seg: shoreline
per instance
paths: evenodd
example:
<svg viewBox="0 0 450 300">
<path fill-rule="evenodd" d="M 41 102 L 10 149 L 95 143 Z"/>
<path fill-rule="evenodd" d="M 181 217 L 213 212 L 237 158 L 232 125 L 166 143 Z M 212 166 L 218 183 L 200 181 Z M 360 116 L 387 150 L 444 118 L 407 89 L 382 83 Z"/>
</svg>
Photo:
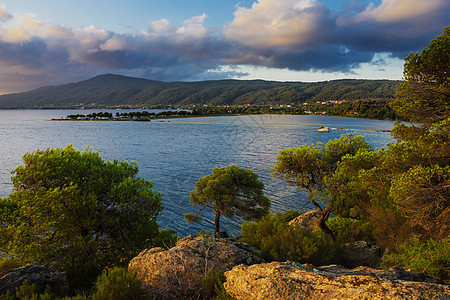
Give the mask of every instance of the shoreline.
<svg viewBox="0 0 450 300">
<path fill-rule="evenodd" d="M 136 120 L 130 119 L 103 119 L 83 120 L 61 119 L 57 119 L 45 120 L 48 121 L 62 121 L 85 122 L 143 122 L 147 123 L 151 122 L 156 123 L 164 123 L 187 124 L 210 124 L 233 125 L 255 125 L 278 126 L 321 126 L 317 124 L 307 123 L 295 124 L 271 123 L 259 124 L 240 122 L 203 122 L 199 121 L 193 122 L 178 120 L 175 119 L 203 118 L 210 117 L 235 116 L 250 116 L 277 115 L 277 116 L 282 114 L 218 114 L 216 115 L 173 116 L 157 117 L 149 119 Z M 391 130 L 360 129 L 356 128 L 341 128 L 343 127 L 335 128 L 334 127 L 330 130 L 362 131 L 369 132 L 389 133 L 393 131 Z M 324 115 L 298 115 L 301 116 L 316 116 L 320 117 Z M 341 116 L 330 116 L 333 117 L 343 117 Z"/>
</svg>

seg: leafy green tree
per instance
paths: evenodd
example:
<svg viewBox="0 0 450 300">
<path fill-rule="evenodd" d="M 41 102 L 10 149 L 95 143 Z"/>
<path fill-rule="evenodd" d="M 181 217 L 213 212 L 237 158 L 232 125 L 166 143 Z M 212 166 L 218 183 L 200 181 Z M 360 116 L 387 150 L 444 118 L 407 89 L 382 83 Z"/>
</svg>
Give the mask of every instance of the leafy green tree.
<svg viewBox="0 0 450 300">
<path fill-rule="evenodd" d="M 445 28 L 443 34 L 439 36 L 434 40 L 430 42 L 429 46 L 424 48 L 421 53 L 415 53 L 411 52 L 405 59 L 404 71 L 403 74 L 404 80 L 397 90 L 396 100 L 393 104 L 393 109 L 401 115 L 406 117 L 412 121 L 422 123 L 426 126 L 447 119 L 450 115 L 450 78 L 449 74 L 450 66 L 450 26 Z"/>
<path fill-rule="evenodd" d="M 349 210 L 350 216 L 367 219 L 373 224 L 373 233 L 379 245 L 388 247 L 393 250 L 401 244 L 410 242 L 414 239 L 442 238 L 449 235 L 450 199 L 450 176 L 448 167 L 450 163 L 450 78 L 448 74 L 450 67 L 450 26 L 420 53 L 411 53 L 405 60 L 404 81 L 398 88 L 396 99 L 392 104 L 394 111 L 403 118 L 416 123 L 396 123 L 391 136 L 398 141 L 388 145 L 387 149 L 376 151 L 360 151 L 356 155 L 344 157 L 333 177 L 328 182 L 328 186 L 338 198 L 358 209 Z M 336 213 L 345 216 L 345 209 Z"/>
<path fill-rule="evenodd" d="M 240 168 L 234 165 L 213 169 L 211 174 L 199 179 L 195 185 L 195 190 L 191 191 L 190 196 L 190 202 L 194 205 L 199 207 L 198 211 L 194 214 L 190 213 L 183 215 L 188 223 L 200 222 L 203 218 L 198 214 L 207 207 L 212 209 L 215 213 L 215 229 L 214 234 L 218 233 L 220 228 L 219 225 L 221 215 L 228 218 L 237 216 L 245 220 L 259 218 L 267 214 L 270 206 L 270 201 L 263 193 L 264 184 L 258 179 L 258 175 L 251 170 Z"/>
<path fill-rule="evenodd" d="M 385 196 L 389 190 L 390 186 L 382 183 L 389 183 L 389 173 L 382 170 L 385 157 L 385 153 L 383 149 L 376 151 L 372 149 L 362 148 L 357 151 L 354 155 L 347 155 L 343 156 L 335 172 L 330 176 L 325 179 L 326 181 L 328 193 L 334 197 L 334 208 L 333 215 L 348 218 L 360 219 L 366 217 L 367 204 L 377 200 L 377 205 L 384 201 Z"/>
<path fill-rule="evenodd" d="M 276 164 L 272 169 L 274 177 L 283 179 L 290 184 L 295 185 L 297 189 L 301 189 L 307 192 L 309 196 L 309 200 L 317 209 L 321 215 L 319 219 L 319 226 L 334 242 L 335 238 L 334 233 L 328 228 L 325 222 L 333 211 L 343 205 L 342 201 L 337 201 L 336 194 L 328 193 L 327 178 L 333 175 L 343 157 L 347 155 L 355 155 L 359 149 L 371 149 L 371 145 L 367 144 L 364 138 L 355 134 L 342 135 L 339 140 L 331 140 L 326 144 L 321 143 L 305 145 L 295 148 L 280 150 Z M 322 207 L 319 202 L 325 203 L 326 207 Z"/>
<path fill-rule="evenodd" d="M 392 105 L 393 109 L 403 116 L 416 124 L 396 124 L 393 131 L 393 137 L 399 141 L 395 144 L 388 145 L 386 166 L 387 164 L 393 172 L 390 192 L 390 196 L 397 208 L 413 227 L 415 236 L 430 238 L 431 237 L 440 238 L 448 236 L 450 229 L 449 219 L 450 213 L 450 171 L 448 167 L 450 163 L 450 27 L 446 27 L 443 33 L 430 42 L 429 46 L 423 49 L 421 53 L 412 53 L 405 59 L 404 72 L 404 82 L 398 89 L 395 101 Z"/>
<path fill-rule="evenodd" d="M 153 190 L 153 183 L 138 176 L 138 165 L 134 162 L 119 161 L 106 162 L 96 153 L 88 149 L 83 152 L 77 151 L 70 145 L 65 148 L 39 150 L 23 155 L 24 164 L 13 170 L 13 191 L 7 198 L 0 201 L 0 249 L 11 256 L 27 262 L 36 262 L 66 270 L 70 279 L 91 281 L 107 266 L 124 265 L 141 250 L 152 245 L 159 235 L 158 225 L 156 221 L 162 210 L 161 194 Z M 82 286 L 85 282 L 76 282 Z"/>
<path fill-rule="evenodd" d="M 436 165 L 433 167 L 427 167 L 418 165 L 409 169 L 408 171 L 394 177 L 391 185 L 390 194 L 396 206 L 409 221 L 420 227 L 421 234 L 430 237 L 444 237 L 448 235 L 450 228 L 449 219 L 450 221 L 450 166 L 442 167 Z"/>
</svg>

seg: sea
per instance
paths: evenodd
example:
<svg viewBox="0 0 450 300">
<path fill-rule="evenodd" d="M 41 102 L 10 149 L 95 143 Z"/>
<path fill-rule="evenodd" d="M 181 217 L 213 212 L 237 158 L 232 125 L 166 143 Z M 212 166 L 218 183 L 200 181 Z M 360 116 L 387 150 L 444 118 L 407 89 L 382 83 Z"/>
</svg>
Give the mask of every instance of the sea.
<svg viewBox="0 0 450 300">
<path fill-rule="evenodd" d="M 183 214 L 196 211 L 196 207 L 189 203 L 189 194 L 198 179 L 210 174 L 213 168 L 232 165 L 253 170 L 265 185 L 264 192 L 271 201 L 271 212 L 282 212 L 289 210 L 305 211 L 311 208 L 304 191 L 298 190 L 279 179 L 272 178 L 271 169 L 275 164 L 279 150 L 296 147 L 307 144 L 325 143 L 331 139 L 337 139 L 344 134 L 354 132 L 365 137 L 367 141 L 377 149 L 387 146 L 392 140 L 388 131 L 395 125 L 392 121 L 342 117 L 299 115 L 254 115 L 198 117 L 154 120 L 150 122 L 122 121 L 52 121 L 73 114 L 87 114 L 100 111 L 117 112 L 130 112 L 126 110 L 0 110 L 0 197 L 6 197 L 12 190 L 11 171 L 22 164 L 22 156 L 26 153 L 41 149 L 64 147 L 71 144 L 78 150 L 82 151 L 88 148 L 99 153 L 104 160 L 136 161 L 139 167 L 139 175 L 154 182 L 154 188 L 163 194 L 164 212 L 158 219 L 161 229 L 172 228 L 181 236 L 195 235 L 201 230 L 213 233 L 214 229 L 212 211 L 205 211 L 203 223 L 190 225 L 183 219 Z M 239 235 L 242 220 L 238 218 L 225 219 L 221 218 L 221 230 L 227 231 L 230 236 Z M 318 126 L 326 126 L 330 128 L 330 132 L 317 132 Z"/>
</svg>

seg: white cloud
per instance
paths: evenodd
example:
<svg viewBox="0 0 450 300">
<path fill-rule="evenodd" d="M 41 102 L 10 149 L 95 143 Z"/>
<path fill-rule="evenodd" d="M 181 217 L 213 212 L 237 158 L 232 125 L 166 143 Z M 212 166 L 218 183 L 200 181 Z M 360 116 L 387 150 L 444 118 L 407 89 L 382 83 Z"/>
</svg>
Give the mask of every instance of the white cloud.
<svg viewBox="0 0 450 300">
<path fill-rule="evenodd" d="M 7 12 L 6 7 L 4 4 L 1 4 L 0 7 L 0 22 L 2 23 L 7 21 L 13 17 Z"/>
<path fill-rule="evenodd" d="M 170 33 L 170 22 L 169 20 L 164 18 L 164 19 L 149 21 L 149 24 L 151 28 L 150 32 L 141 31 L 146 35 L 149 36 L 149 34 L 154 35 L 152 36 L 167 35 Z"/>
<path fill-rule="evenodd" d="M 286 47 L 295 47 L 305 50 L 312 47 L 320 42 L 321 38 L 327 31 L 326 20 L 327 12 L 324 6 L 316 0 L 287 0 L 283 1 L 275 0 L 260 0 L 253 4 L 251 8 L 240 7 L 238 6 L 234 14 L 234 20 L 224 28 L 224 35 L 226 39 L 239 42 L 245 45 L 257 48 Z"/>
<path fill-rule="evenodd" d="M 207 28 L 203 25 L 207 16 L 204 12 L 202 15 L 193 17 L 193 18 L 184 21 L 182 26 L 176 29 L 175 34 L 177 42 L 182 43 L 188 42 L 194 40 L 200 40 L 209 37 L 213 30 Z"/>
<path fill-rule="evenodd" d="M 447 0 L 382 0 L 382 2 L 377 8 L 372 3 L 362 12 L 356 15 L 354 19 L 356 22 L 373 21 L 384 23 L 389 22 L 396 22 L 413 19 L 439 10 L 440 9 L 448 9 L 448 2 L 447 4 L 447 8 L 445 8 Z"/>
<path fill-rule="evenodd" d="M 5 7 L 0 7 L 0 21 L 3 21 L 3 25 L 0 29 L 0 39 L 5 41 L 14 43 L 26 41 L 30 39 L 34 35 L 38 35 L 45 25 L 42 23 L 34 20 L 35 16 L 34 14 L 25 14 L 22 18 L 19 14 L 11 15 L 5 11 Z"/>
<path fill-rule="evenodd" d="M 100 44 L 100 49 L 104 51 L 114 51 L 126 49 L 127 43 L 125 39 L 124 38 L 117 35 L 113 35 L 112 37 L 107 40 L 101 45 Z"/>
</svg>

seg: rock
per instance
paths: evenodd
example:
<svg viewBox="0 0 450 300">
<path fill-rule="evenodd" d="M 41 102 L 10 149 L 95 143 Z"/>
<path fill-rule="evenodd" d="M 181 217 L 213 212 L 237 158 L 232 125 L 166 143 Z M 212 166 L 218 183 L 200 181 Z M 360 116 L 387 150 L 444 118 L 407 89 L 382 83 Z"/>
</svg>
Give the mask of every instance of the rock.
<svg viewBox="0 0 450 300">
<path fill-rule="evenodd" d="M 320 212 L 316 210 L 312 210 L 300 215 L 289 222 L 289 225 L 296 227 L 305 228 L 303 229 L 313 230 L 320 229 L 319 226 Z"/>
<path fill-rule="evenodd" d="M 309 269 L 298 264 L 274 262 L 249 266 L 240 265 L 225 273 L 227 280 L 224 284 L 226 291 L 237 300 L 244 299 L 260 300 L 281 299 L 312 299 L 316 300 L 327 299 L 429 299 L 450 299 L 450 286 L 442 284 L 439 280 L 432 277 L 398 269 L 388 270 L 380 270 L 364 267 L 349 269 L 337 265 Z M 416 282 L 424 278 L 427 282 Z"/>
<path fill-rule="evenodd" d="M 206 273 L 212 268 L 223 271 L 228 270 L 237 265 L 244 264 L 249 265 L 265 261 L 256 254 L 256 249 L 246 244 L 237 242 L 227 239 L 221 239 L 209 236 L 196 236 L 198 237 L 187 236 L 177 242 L 177 245 L 169 250 L 161 251 L 160 248 L 156 249 L 145 250 L 129 262 L 129 269 L 135 270 L 140 278 L 144 281 L 147 286 L 152 297 L 158 298 L 175 299 L 196 297 L 201 293 L 202 285 L 202 280 Z"/>
<path fill-rule="evenodd" d="M 12 293 L 15 293 L 15 288 L 20 286 L 24 283 L 25 279 L 29 285 L 36 284 L 38 292 L 43 292 L 48 284 L 51 288 L 53 293 L 59 296 L 65 296 L 68 290 L 68 283 L 65 272 L 51 271 L 40 265 L 34 264 L 10 270 L 0 278 L 0 295 L 6 294 L 8 290 Z"/>
<path fill-rule="evenodd" d="M 369 243 L 365 241 L 358 241 L 350 243 L 345 244 L 340 254 L 342 262 L 345 266 L 350 268 L 354 268 L 358 266 L 378 266 L 380 262 L 382 255 L 381 250 L 378 246 Z"/>
</svg>

